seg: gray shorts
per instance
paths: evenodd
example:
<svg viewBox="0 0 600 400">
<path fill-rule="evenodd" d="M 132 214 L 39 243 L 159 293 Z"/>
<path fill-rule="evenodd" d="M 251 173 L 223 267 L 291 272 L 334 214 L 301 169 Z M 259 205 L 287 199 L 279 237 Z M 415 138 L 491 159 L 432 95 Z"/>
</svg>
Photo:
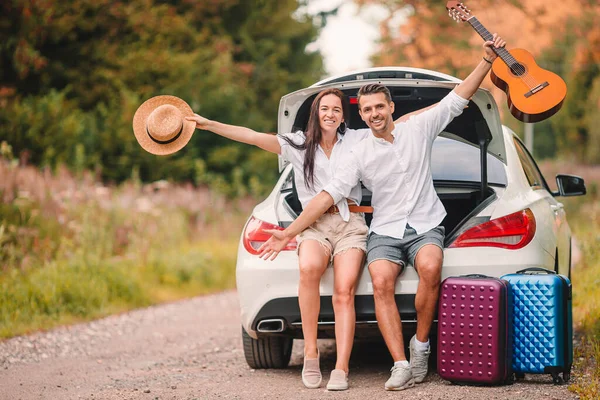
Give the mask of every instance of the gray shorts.
<svg viewBox="0 0 600 400">
<path fill-rule="evenodd" d="M 367 265 L 370 265 L 373 261 L 380 260 L 387 260 L 400 265 L 402 269 L 407 266 L 407 262 L 414 266 L 415 259 L 419 250 L 424 246 L 430 244 L 436 245 L 442 249 L 444 248 L 445 228 L 440 225 L 422 234 L 418 235 L 413 228 L 407 225 L 403 238 L 399 239 L 383 235 L 379 235 L 373 232 L 369 234 L 367 242 Z"/>
</svg>

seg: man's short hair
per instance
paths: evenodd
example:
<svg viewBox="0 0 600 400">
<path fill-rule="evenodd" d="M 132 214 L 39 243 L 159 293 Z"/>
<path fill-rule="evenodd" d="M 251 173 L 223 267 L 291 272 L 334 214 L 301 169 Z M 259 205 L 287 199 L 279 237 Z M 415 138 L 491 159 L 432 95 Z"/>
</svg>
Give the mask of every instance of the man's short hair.
<svg viewBox="0 0 600 400">
<path fill-rule="evenodd" d="M 379 93 L 383 93 L 388 103 L 391 103 L 392 101 L 391 93 L 387 87 L 380 84 L 372 83 L 373 84 L 368 84 L 361 87 L 358 92 L 357 99 L 360 108 L 360 98 L 365 95 L 371 95 Z"/>
</svg>

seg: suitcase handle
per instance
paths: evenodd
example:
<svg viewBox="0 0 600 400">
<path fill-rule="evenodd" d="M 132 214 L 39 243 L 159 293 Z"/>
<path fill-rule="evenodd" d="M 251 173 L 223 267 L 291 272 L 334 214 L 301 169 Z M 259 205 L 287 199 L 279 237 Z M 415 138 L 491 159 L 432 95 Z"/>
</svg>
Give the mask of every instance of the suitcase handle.
<svg viewBox="0 0 600 400">
<path fill-rule="evenodd" d="M 521 270 L 517 271 L 517 274 L 524 274 L 536 272 L 544 273 L 549 274 L 556 274 L 556 272 L 554 271 L 539 267 L 531 267 Z"/>
<path fill-rule="evenodd" d="M 469 274 L 467 275 L 463 275 L 463 277 L 482 278 L 491 278 L 491 277 L 486 275 L 480 274 Z"/>
</svg>

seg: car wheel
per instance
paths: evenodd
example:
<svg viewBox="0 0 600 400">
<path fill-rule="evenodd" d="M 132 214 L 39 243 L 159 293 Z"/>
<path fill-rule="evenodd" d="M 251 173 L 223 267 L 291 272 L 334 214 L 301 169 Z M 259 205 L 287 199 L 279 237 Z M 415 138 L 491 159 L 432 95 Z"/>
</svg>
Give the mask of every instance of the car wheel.
<svg viewBox="0 0 600 400">
<path fill-rule="evenodd" d="M 290 360 L 292 350 L 293 338 L 282 336 L 269 336 L 257 339 L 253 339 L 242 326 L 242 335 L 244 354 L 247 362 L 250 367 L 254 369 L 260 369 L 273 368 L 277 369 L 286 368 Z"/>
</svg>

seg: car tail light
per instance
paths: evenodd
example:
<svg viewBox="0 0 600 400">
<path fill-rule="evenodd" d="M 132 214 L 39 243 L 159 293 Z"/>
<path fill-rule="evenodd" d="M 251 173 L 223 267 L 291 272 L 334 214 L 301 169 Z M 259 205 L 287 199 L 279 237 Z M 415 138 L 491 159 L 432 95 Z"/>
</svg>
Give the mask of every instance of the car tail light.
<svg viewBox="0 0 600 400">
<path fill-rule="evenodd" d="M 451 248 L 464 247 L 498 247 L 508 249 L 519 249 L 525 246 L 531 241 L 535 234 L 536 228 L 536 222 L 533 213 L 529 208 L 521 211 L 502 217 L 488 221 L 484 223 L 471 228 L 462 233 L 449 247 Z"/>
<path fill-rule="evenodd" d="M 264 244 L 271 236 L 271 234 L 265 232 L 265 230 L 273 230 L 271 229 L 283 230 L 281 227 L 258 219 L 252 216 L 247 224 L 243 236 L 243 243 L 246 250 L 250 253 L 255 255 L 259 254 L 258 250 L 262 244 Z M 284 251 L 295 250 L 297 247 L 297 243 L 295 239 L 293 239 L 281 250 Z"/>
</svg>

